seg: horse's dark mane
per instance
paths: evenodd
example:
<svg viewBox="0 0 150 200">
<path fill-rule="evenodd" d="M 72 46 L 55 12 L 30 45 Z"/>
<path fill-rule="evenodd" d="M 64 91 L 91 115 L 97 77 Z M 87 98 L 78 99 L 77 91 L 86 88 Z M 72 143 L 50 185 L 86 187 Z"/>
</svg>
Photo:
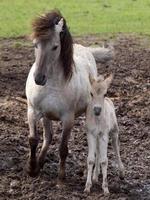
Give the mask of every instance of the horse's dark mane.
<svg viewBox="0 0 150 200">
<path fill-rule="evenodd" d="M 63 30 L 60 34 L 61 46 L 61 54 L 60 54 L 63 67 L 64 75 L 67 80 L 71 78 L 73 71 L 73 42 L 72 37 L 69 31 L 67 26 L 66 21 L 58 10 L 54 10 L 38 17 L 33 21 L 32 26 L 33 32 L 32 36 L 33 40 L 35 38 L 42 40 L 50 39 L 53 35 L 55 30 L 55 25 L 59 22 L 62 17 L 64 22 L 63 28 Z"/>
</svg>

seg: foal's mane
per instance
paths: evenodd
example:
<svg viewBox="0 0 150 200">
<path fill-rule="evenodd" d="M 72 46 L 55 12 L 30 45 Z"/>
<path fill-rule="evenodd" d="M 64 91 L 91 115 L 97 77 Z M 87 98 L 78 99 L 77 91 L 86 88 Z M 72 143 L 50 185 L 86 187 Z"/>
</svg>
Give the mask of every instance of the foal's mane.
<svg viewBox="0 0 150 200">
<path fill-rule="evenodd" d="M 66 23 L 66 21 L 62 15 L 59 10 L 54 10 L 52 11 L 47 13 L 43 15 L 37 17 L 32 23 L 32 28 L 33 32 L 32 35 L 32 39 L 46 40 L 52 38 L 55 33 L 55 25 L 59 22 L 61 18 L 63 18 L 64 23 L 62 31 L 60 34 L 61 47 L 61 51 L 60 55 L 62 63 L 64 74 L 64 75 L 66 79 L 67 80 L 71 78 L 73 71 L 73 40 Z"/>
</svg>

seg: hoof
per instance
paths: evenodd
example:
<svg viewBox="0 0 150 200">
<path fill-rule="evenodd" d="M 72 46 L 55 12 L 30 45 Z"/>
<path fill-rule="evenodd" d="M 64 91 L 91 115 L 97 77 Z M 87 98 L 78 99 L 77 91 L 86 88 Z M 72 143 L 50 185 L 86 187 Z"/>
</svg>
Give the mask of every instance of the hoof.
<svg viewBox="0 0 150 200">
<path fill-rule="evenodd" d="M 104 192 L 104 196 L 107 197 L 111 194 L 110 193 L 108 189 L 105 189 Z"/>
<path fill-rule="evenodd" d="M 33 178 L 38 176 L 39 175 L 39 171 L 36 170 L 32 171 L 34 170 L 30 170 L 29 172 L 28 170 L 28 175 Z"/>
<path fill-rule="evenodd" d="M 62 180 L 58 178 L 57 181 L 56 187 L 59 189 L 62 189 L 63 188 L 65 183 L 64 180 Z"/>
<path fill-rule="evenodd" d="M 64 171 L 61 171 L 58 176 L 59 180 L 63 181 L 64 180 L 66 179 L 66 176 Z"/>
<path fill-rule="evenodd" d="M 39 175 L 40 169 L 36 164 L 36 167 L 33 168 L 31 165 L 27 164 L 26 169 L 26 171 L 30 177 L 35 177 Z"/>
<path fill-rule="evenodd" d="M 124 171 L 120 171 L 119 174 L 119 178 L 122 180 L 124 180 L 125 175 L 125 171 L 123 170 Z"/>
<path fill-rule="evenodd" d="M 90 194 L 90 188 L 85 188 L 84 191 L 85 192 L 83 193 Z"/>
<path fill-rule="evenodd" d="M 85 190 L 84 188 L 84 193 L 85 193 L 89 194 L 90 192 L 90 191 L 92 184 L 90 183 L 86 183 Z"/>
<path fill-rule="evenodd" d="M 125 174 L 125 169 L 123 164 L 121 164 L 121 166 L 119 168 L 119 176 L 121 180 L 124 180 Z"/>
<path fill-rule="evenodd" d="M 93 177 L 92 181 L 94 184 L 98 183 L 98 177 Z"/>
</svg>

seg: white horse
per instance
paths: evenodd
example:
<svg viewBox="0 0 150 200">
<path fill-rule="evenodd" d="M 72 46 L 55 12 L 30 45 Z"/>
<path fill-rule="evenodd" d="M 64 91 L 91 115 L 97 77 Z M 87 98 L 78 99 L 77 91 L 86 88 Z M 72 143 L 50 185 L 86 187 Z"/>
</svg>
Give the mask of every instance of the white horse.
<svg viewBox="0 0 150 200">
<path fill-rule="evenodd" d="M 28 165 L 28 172 L 31 176 L 35 176 L 43 165 L 47 150 L 52 138 L 52 124 L 50 120 L 61 120 L 63 124 L 62 140 L 60 146 L 60 163 L 59 178 L 62 179 L 65 177 L 65 161 L 68 153 L 68 149 L 67 145 L 71 130 L 73 126 L 75 116 L 78 116 L 86 111 L 86 108 L 88 104 L 90 93 L 90 86 L 89 75 L 95 79 L 97 76 L 97 71 L 95 59 L 98 61 L 106 61 L 112 59 L 113 55 L 113 51 L 108 48 L 95 48 L 97 49 L 83 47 L 83 46 L 75 44 L 74 45 L 65 20 L 58 10 L 57 12 L 56 10 L 39 17 L 33 22 L 33 41 L 35 48 L 35 61 L 29 73 L 26 84 L 26 93 L 28 105 L 28 120 L 30 132 L 29 139 L 30 148 L 31 148 Z M 38 143 L 38 136 L 36 130 L 36 122 L 41 119 L 43 123 L 43 143 L 41 151 L 37 159 L 36 157 L 36 150 Z"/>
</svg>

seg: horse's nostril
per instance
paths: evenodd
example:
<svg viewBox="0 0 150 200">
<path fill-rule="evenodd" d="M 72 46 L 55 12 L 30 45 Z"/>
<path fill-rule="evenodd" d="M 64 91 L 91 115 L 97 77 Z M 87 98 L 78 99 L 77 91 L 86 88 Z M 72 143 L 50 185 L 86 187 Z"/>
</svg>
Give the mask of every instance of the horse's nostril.
<svg viewBox="0 0 150 200">
<path fill-rule="evenodd" d="M 46 81 L 46 76 L 41 74 L 37 74 L 35 77 L 35 83 L 38 85 L 43 85 L 41 86 L 45 85 Z"/>
<path fill-rule="evenodd" d="M 94 113 L 96 116 L 100 115 L 101 111 L 101 107 L 94 107 Z"/>
</svg>

